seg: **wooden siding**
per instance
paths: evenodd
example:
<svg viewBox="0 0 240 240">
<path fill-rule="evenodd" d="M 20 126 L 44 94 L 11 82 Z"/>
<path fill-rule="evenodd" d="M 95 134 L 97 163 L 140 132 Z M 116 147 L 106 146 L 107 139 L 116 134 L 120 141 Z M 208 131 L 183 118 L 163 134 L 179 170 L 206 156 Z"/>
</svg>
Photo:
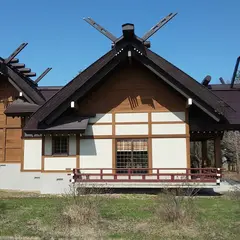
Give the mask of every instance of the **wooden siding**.
<svg viewBox="0 0 240 240">
<path fill-rule="evenodd" d="M 135 64 L 129 65 L 116 70 L 102 83 L 102 85 L 97 87 L 88 94 L 83 100 L 78 102 L 79 108 L 79 113 L 85 115 L 98 113 L 119 112 L 140 112 L 163 111 L 185 111 L 186 100 L 175 91 L 168 86 L 151 72 L 140 65 Z"/>
<path fill-rule="evenodd" d="M 16 117 L 14 118 L 5 116 L 4 112 L 8 104 L 10 104 L 18 94 L 14 87 L 8 82 L 6 78 L 0 76 L 0 162 L 21 162 L 22 154 L 22 138 L 21 140 L 22 133 L 21 122 L 21 118 Z"/>
</svg>

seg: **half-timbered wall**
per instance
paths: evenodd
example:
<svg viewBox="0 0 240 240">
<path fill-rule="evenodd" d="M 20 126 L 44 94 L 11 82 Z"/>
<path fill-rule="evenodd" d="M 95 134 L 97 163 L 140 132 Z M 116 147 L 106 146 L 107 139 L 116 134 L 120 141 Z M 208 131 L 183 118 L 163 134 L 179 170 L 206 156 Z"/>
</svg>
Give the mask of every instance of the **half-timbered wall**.
<svg viewBox="0 0 240 240">
<path fill-rule="evenodd" d="M 22 149 L 23 145 L 21 137 L 22 135 L 21 118 L 16 117 L 14 118 L 5 116 L 4 112 L 8 104 L 10 104 L 18 94 L 14 87 L 7 81 L 7 79 L 0 75 L 0 162 L 21 162 L 22 157 L 23 153 Z"/>
<path fill-rule="evenodd" d="M 89 123 L 85 132 L 82 136 L 76 135 L 68 135 L 68 155 L 54 155 L 52 149 L 52 136 L 48 135 L 43 137 L 42 156 L 36 165 L 33 170 L 38 168 L 42 172 L 55 172 L 68 171 L 72 168 L 116 168 L 116 143 L 117 139 L 147 139 L 148 155 L 148 168 L 173 168 L 180 167 L 184 168 L 189 166 L 189 141 L 188 118 L 186 108 L 186 100 L 154 75 L 147 70 L 140 66 L 134 64 L 117 70 L 113 73 L 99 86 L 77 103 L 78 107 L 79 115 L 91 116 L 96 115 L 89 119 Z M 26 166 L 31 166 L 24 162 L 24 171 Z"/>
<path fill-rule="evenodd" d="M 139 65 L 133 64 L 117 70 L 108 77 L 103 84 L 92 91 L 82 100 L 78 102 L 79 115 L 91 115 L 96 114 L 96 118 L 90 118 L 89 124 L 85 133 L 81 138 L 80 145 L 79 167 L 86 168 L 115 167 L 116 149 L 116 139 L 144 138 L 148 139 L 149 167 L 158 168 L 189 167 L 190 161 L 188 118 L 186 108 L 186 100 L 157 77 Z M 84 150 L 87 145 L 88 155 L 86 156 Z M 104 147 L 99 142 L 106 140 Z M 99 158 L 103 159 L 99 162 Z M 164 148 L 164 151 L 160 150 Z"/>
</svg>

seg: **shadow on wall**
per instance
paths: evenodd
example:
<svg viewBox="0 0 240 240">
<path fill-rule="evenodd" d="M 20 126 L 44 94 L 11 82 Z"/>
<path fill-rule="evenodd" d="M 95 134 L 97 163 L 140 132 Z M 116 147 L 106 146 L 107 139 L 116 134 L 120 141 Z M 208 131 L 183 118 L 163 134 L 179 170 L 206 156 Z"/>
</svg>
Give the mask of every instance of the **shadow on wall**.
<svg viewBox="0 0 240 240">
<path fill-rule="evenodd" d="M 174 115 L 182 121 L 185 122 L 185 111 L 183 115 L 183 112 L 173 112 Z"/>
<path fill-rule="evenodd" d="M 81 139 L 80 142 L 80 152 L 81 156 L 96 156 L 97 154 L 96 146 L 95 143 L 94 139 Z"/>
<path fill-rule="evenodd" d="M 186 99 L 168 85 L 162 80 L 148 70 L 137 63 L 132 63 L 132 65 L 121 65 L 105 77 L 102 82 L 95 86 L 84 98 L 78 101 L 79 110 L 79 114 L 83 116 L 88 116 L 97 113 L 108 113 L 114 110 L 115 112 L 150 111 L 155 111 L 159 109 L 161 111 L 164 109 L 172 112 L 185 111 Z"/>
</svg>

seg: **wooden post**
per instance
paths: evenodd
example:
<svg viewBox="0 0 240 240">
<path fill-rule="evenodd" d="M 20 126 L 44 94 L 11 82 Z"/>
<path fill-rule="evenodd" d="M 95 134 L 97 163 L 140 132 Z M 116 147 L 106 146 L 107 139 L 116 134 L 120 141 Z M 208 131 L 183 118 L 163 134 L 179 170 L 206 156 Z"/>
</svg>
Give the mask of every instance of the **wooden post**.
<svg viewBox="0 0 240 240">
<path fill-rule="evenodd" d="M 215 163 L 215 167 L 220 168 L 222 167 L 222 163 L 221 150 L 221 140 L 220 136 L 217 136 L 214 140 L 214 151 Z"/>
<path fill-rule="evenodd" d="M 202 168 L 206 167 L 205 166 L 209 167 L 208 162 L 207 146 L 207 140 L 203 140 L 202 142 L 201 140 L 202 152 Z"/>
</svg>

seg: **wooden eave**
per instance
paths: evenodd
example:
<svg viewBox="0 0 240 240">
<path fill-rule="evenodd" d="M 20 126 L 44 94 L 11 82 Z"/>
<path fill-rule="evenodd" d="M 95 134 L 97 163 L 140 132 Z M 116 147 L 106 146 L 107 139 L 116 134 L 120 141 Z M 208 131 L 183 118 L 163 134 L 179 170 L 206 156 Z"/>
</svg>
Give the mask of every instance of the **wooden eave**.
<svg viewBox="0 0 240 240">
<path fill-rule="evenodd" d="M 7 64 L 6 64 L 2 61 L 4 60 L 0 58 L 0 69 L 1 73 L 8 77 L 9 82 L 19 91 L 23 92 L 25 98 L 31 103 L 42 105 L 45 101 L 44 97 L 43 96 L 39 90 L 37 89 L 37 85 L 34 84 L 31 79 L 28 78 L 22 75 L 21 73 L 17 72 Z"/>
<path fill-rule="evenodd" d="M 39 123 L 44 122 L 47 124 L 51 124 L 55 120 L 70 106 L 70 102 L 82 97 L 98 83 L 121 62 L 127 60 L 128 56 L 128 51 L 131 51 L 133 58 L 141 63 L 186 98 L 191 97 L 196 105 L 203 110 L 217 122 L 226 120 L 222 114 L 218 111 L 218 102 L 223 100 L 216 96 L 209 90 L 204 87 L 195 80 L 172 64 L 146 48 L 135 39 L 134 41 L 124 41 L 124 38 L 121 43 L 99 59 L 71 81 L 44 104 L 34 113 L 24 129 L 37 129 Z"/>
</svg>

